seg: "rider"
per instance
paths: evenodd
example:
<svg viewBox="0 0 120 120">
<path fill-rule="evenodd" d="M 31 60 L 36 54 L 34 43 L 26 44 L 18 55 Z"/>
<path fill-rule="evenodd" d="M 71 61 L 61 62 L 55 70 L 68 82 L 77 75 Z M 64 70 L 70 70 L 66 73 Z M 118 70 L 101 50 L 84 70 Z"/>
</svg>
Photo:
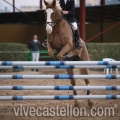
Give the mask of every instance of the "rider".
<svg viewBox="0 0 120 120">
<path fill-rule="evenodd" d="M 75 35 L 75 43 L 76 41 L 75 45 L 78 50 L 82 47 L 82 43 L 80 37 L 79 28 L 78 30 L 77 22 L 75 16 L 75 1 L 73 0 L 60 0 L 60 6 L 62 7 L 62 11 L 64 15 L 64 18 L 69 22 L 72 24 Z"/>
</svg>

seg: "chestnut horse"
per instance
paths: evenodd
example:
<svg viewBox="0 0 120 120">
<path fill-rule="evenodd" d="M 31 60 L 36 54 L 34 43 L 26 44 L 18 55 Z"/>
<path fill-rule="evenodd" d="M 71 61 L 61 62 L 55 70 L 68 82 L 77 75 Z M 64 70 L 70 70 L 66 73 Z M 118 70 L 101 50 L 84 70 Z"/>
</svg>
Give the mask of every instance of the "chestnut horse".
<svg viewBox="0 0 120 120">
<path fill-rule="evenodd" d="M 89 57 L 87 49 L 85 44 L 83 40 L 82 41 L 83 46 L 80 50 L 76 49 L 75 44 L 73 40 L 72 32 L 70 24 L 63 18 L 62 10 L 60 6 L 60 5 L 57 0 L 50 0 L 46 1 L 44 0 L 44 2 L 46 6 L 45 15 L 46 19 L 46 23 L 47 39 L 47 45 L 48 53 L 53 59 L 54 57 L 53 49 L 54 49 L 58 52 L 57 56 L 56 56 L 58 60 L 62 60 L 63 56 L 68 53 L 71 52 L 78 56 L 79 56 L 80 59 L 78 60 L 89 61 Z M 81 69 L 80 72 L 87 75 L 89 74 L 89 69 Z M 73 69 L 67 69 L 67 71 L 69 75 L 73 75 L 74 74 Z M 76 85 L 75 83 L 75 79 L 71 79 L 71 83 L 74 87 Z M 85 79 L 85 82 L 88 87 L 89 85 L 89 80 L 87 79 Z M 88 105 L 90 106 L 92 105 L 92 101 L 90 100 L 88 100 Z M 75 101 L 75 105 L 78 106 L 78 103 L 76 99 Z M 77 95 L 77 93 L 74 89 L 73 94 L 76 95 Z M 90 91 L 88 89 L 87 94 L 88 95 L 90 95 Z"/>
</svg>

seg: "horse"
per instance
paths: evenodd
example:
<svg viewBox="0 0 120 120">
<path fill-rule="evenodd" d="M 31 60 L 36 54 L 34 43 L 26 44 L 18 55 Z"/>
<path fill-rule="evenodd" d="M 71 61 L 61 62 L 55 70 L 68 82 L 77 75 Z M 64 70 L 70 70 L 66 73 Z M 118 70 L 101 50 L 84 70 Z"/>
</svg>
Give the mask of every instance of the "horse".
<svg viewBox="0 0 120 120">
<path fill-rule="evenodd" d="M 77 56 L 78 56 L 77 60 L 81 61 L 89 61 L 89 55 L 84 41 L 81 38 L 83 47 L 79 50 L 75 47 L 75 44 L 73 40 L 72 30 L 70 25 L 63 17 L 62 10 L 58 1 L 56 0 L 48 1 L 44 0 L 44 3 L 46 7 L 45 12 L 46 23 L 47 41 L 47 47 L 49 56 L 52 56 L 50 57 L 55 58 L 53 51 L 54 50 L 56 50 L 58 54 L 57 54 L 56 58 L 61 61 L 64 55 L 68 53 L 73 53 Z M 90 69 L 81 69 L 79 72 L 82 74 L 88 75 L 90 73 L 89 70 Z M 74 72 L 72 68 L 71 69 L 67 69 L 67 73 L 70 75 L 74 75 Z M 75 80 L 76 79 L 71 79 L 71 83 L 73 87 L 74 86 L 76 85 Z M 86 79 L 84 80 L 87 86 L 89 86 L 89 81 L 90 80 Z M 93 105 L 93 102 L 90 100 L 88 100 L 88 105 L 91 106 Z M 75 106 L 79 106 L 79 104 L 77 100 L 75 100 Z M 87 90 L 87 95 L 91 95 L 90 90 Z M 76 90 L 73 90 L 73 94 L 76 95 L 78 95 L 77 94 Z"/>
</svg>

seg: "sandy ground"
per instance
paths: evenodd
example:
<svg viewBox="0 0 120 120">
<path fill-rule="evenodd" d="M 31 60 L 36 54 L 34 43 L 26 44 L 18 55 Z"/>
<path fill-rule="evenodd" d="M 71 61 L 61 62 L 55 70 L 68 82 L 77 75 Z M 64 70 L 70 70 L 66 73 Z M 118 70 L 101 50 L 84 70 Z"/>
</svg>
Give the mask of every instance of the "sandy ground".
<svg viewBox="0 0 120 120">
<path fill-rule="evenodd" d="M 53 117 L 48 116 L 42 117 L 44 116 L 38 116 L 36 115 L 32 116 L 28 115 L 27 117 L 23 116 L 20 116 L 20 115 L 16 117 L 14 113 L 14 108 L 22 107 L 26 108 L 30 108 L 32 107 L 37 108 L 41 107 L 40 108 L 48 107 L 48 108 L 52 107 L 56 107 L 58 105 L 60 108 L 65 107 L 68 105 L 70 105 L 74 106 L 74 100 L 69 101 L 49 100 L 24 100 L 22 101 L 0 101 L 0 120 L 79 120 L 107 120 L 105 119 L 114 120 L 120 120 L 120 100 L 93 100 L 93 107 L 100 108 L 100 107 L 104 108 L 109 107 L 113 107 L 114 109 L 114 116 L 108 116 L 110 115 L 105 116 L 101 116 L 101 117 L 97 115 L 95 116 L 76 116 L 67 116 L 67 115 L 63 117 L 61 116 L 57 116 L 57 115 Z M 27 80 L 11 80 L 13 79 L 6 80 L 2 80 L 1 78 L 0 83 L 0 85 L 3 86 L 11 86 L 15 85 L 30 86 L 35 85 L 46 86 L 53 85 L 51 86 L 62 85 L 71 85 L 69 80 Z M 72 91 L 65 91 L 43 90 L 40 91 L 36 90 L 32 90 L 16 91 L 0 90 L 0 95 L 3 96 L 7 96 L 20 95 L 24 96 L 31 95 L 72 95 Z M 39 70 L 39 72 L 35 72 L 27 70 L 19 72 L 12 72 L 4 73 L 0 72 L 0 74 L 57 74 L 66 73 L 66 70 L 60 70 L 42 69 L 44 70 Z M 110 81 L 100 79 L 102 80 L 90 80 L 90 85 L 95 86 L 105 86 L 107 85 L 118 86 L 120 85 L 120 81 L 118 80 L 110 80 Z M 97 91 L 92 90 L 91 93 L 94 95 L 100 95 L 113 94 L 117 95 L 120 94 L 120 91 L 114 91 L 96 90 Z M 92 110 L 91 109 L 88 105 L 87 102 L 87 100 L 79 100 L 79 102 L 80 108 L 81 108 L 85 107 L 88 113 Z M 76 80 L 76 85 L 85 85 L 85 84 L 83 80 Z M 79 95 L 86 95 L 86 91 L 82 90 L 83 91 L 77 91 Z M 95 71 L 91 71 L 91 74 L 103 74 L 103 71 L 99 72 Z M 78 74 L 77 70 L 75 70 L 76 74 Z"/>
</svg>

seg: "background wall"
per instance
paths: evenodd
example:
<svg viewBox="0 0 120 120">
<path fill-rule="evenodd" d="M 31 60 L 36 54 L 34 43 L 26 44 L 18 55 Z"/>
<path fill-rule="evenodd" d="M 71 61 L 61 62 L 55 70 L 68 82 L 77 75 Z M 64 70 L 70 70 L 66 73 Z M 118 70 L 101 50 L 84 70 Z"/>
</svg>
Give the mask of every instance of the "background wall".
<svg viewBox="0 0 120 120">
<path fill-rule="evenodd" d="M 23 43 L 28 44 L 30 40 L 32 40 L 34 34 L 37 34 L 39 38 L 39 41 L 40 39 L 42 43 L 46 38 L 46 32 L 45 27 L 44 25 L 36 24 L 1 24 L 0 27 L 0 42 L 8 42 Z M 111 30 L 107 32 L 103 35 L 104 43 L 107 42 L 120 42 L 120 25 L 117 26 Z M 97 23 L 86 24 L 87 31 L 86 36 L 87 34 L 87 39 L 88 39 L 97 34 L 100 32 L 100 25 L 101 24 Z M 108 22 L 110 23 L 104 23 L 104 28 L 107 28 L 114 24 L 113 22 Z M 100 42 L 100 37 L 98 37 L 91 42 Z"/>
<path fill-rule="evenodd" d="M 120 23 L 119 25 L 104 33 L 103 36 L 103 43 L 111 43 L 116 42 L 116 43 L 120 42 Z M 87 29 L 87 34 L 86 32 L 87 36 L 87 40 L 88 39 L 99 33 L 100 33 L 100 23 L 91 23 L 93 24 L 88 24 L 86 25 Z M 104 30 L 110 27 L 116 23 L 117 22 L 104 22 L 104 26 L 103 24 L 104 28 Z M 101 40 L 100 36 L 91 41 L 92 42 L 100 42 Z"/>
<path fill-rule="evenodd" d="M 8 42 L 23 43 L 28 44 L 29 42 L 29 41 L 33 39 L 33 35 L 36 34 L 38 35 L 38 39 L 42 41 L 46 39 L 46 35 L 45 26 L 37 24 L 33 25 L 27 24 L 21 24 L 23 25 L 19 24 L 7 24 L 3 25 L 4 24 L 0 25 L 0 42 Z"/>
</svg>

